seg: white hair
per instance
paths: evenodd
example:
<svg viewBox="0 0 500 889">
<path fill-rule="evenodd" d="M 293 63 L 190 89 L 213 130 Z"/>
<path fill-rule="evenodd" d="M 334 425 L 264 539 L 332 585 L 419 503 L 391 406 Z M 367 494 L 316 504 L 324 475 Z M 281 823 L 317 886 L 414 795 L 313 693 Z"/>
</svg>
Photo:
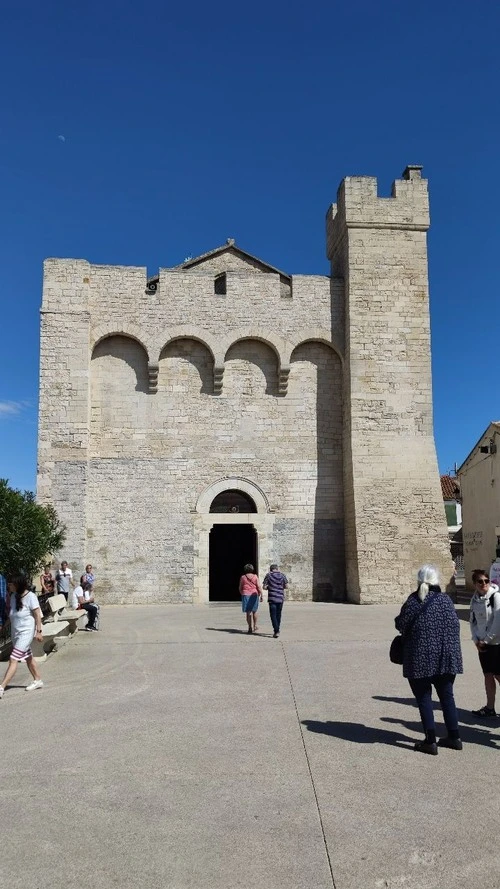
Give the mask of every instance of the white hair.
<svg viewBox="0 0 500 889">
<path fill-rule="evenodd" d="M 423 601 L 428 594 L 430 586 L 435 586 L 439 584 L 439 577 L 437 569 L 432 565 L 426 564 L 419 569 L 417 577 L 418 581 L 418 588 L 417 593 L 420 600 Z"/>
</svg>

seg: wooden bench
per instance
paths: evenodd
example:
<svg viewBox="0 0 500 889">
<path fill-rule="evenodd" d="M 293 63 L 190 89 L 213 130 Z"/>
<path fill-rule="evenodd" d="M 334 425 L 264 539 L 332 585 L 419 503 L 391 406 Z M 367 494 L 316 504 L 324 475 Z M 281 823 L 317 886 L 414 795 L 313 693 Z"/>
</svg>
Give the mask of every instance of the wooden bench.
<svg viewBox="0 0 500 889">
<path fill-rule="evenodd" d="M 67 608 L 66 597 L 62 594 L 57 594 L 47 599 L 47 605 L 52 616 L 52 623 L 57 623 L 66 622 L 69 627 L 69 634 L 72 635 L 78 630 L 78 622 L 87 615 L 86 611 Z"/>
</svg>

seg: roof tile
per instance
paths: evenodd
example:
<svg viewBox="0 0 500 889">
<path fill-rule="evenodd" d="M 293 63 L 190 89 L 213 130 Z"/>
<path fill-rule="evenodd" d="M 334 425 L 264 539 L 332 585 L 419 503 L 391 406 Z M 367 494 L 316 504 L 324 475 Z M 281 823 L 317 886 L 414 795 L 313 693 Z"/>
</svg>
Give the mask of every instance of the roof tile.
<svg viewBox="0 0 500 889">
<path fill-rule="evenodd" d="M 455 500 L 460 498 L 460 488 L 457 479 L 448 475 L 443 475 L 440 477 L 442 494 L 444 500 Z"/>
</svg>

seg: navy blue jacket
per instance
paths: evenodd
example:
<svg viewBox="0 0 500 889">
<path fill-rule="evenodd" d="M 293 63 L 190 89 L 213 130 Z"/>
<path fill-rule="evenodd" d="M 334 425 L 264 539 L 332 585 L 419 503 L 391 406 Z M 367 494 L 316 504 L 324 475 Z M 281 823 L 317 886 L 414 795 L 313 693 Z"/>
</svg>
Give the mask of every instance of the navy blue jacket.
<svg viewBox="0 0 500 889">
<path fill-rule="evenodd" d="M 446 674 L 457 674 L 463 672 L 463 666 L 460 639 L 460 623 L 453 604 L 449 596 L 441 592 L 439 587 L 431 587 L 428 596 L 437 591 L 420 618 L 415 621 L 404 643 L 403 676 L 409 679 L 426 678 Z M 423 604 L 419 599 L 416 593 L 412 593 L 403 605 L 400 614 L 395 620 L 396 629 L 403 633 L 414 617 L 421 609 Z"/>
</svg>

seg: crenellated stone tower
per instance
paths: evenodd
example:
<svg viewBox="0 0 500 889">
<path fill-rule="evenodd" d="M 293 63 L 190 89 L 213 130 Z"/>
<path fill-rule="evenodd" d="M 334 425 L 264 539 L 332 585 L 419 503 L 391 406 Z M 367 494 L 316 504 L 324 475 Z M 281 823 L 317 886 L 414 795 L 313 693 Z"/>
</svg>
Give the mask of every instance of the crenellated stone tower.
<svg viewBox="0 0 500 889">
<path fill-rule="evenodd" d="M 427 250 L 426 233 L 430 225 L 427 181 L 421 178 L 421 166 L 407 166 L 401 180 L 394 181 L 390 198 L 378 197 L 375 177 L 347 177 L 341 184 L 336 205 L 332 205 L 327 216 L 327 255 L 332 264 L 332 274 L 343 277 L 346 321 L 344 347 L 344 486 L 347 589 L 351 600 L 361 602 L 392 601 L 401 577 L 407 590 L 413 584 L 417 568 L 426 561 L 439 566 L 443 580 L 449 581 L 451 566 L 433 432 Z"/>
<path fill-rule="evenodd" d="M 297 600 L 399 602 L 413 586 L 416 568 L 424 561 L 437 563 L 447 581 L 451 567 L 432 428 L 426 233 L 429 223 L 427 187 L 419 167 L 408 167 L 388 199 L 378 198 L 375 178 L 346 178 L 327 217 L 328 256 L 332 264 L 331 276 L 290 276 L 238 247 L 233 241 L 148 279 L 145 268 L 94 265 L 84 260 L 50 259 L 45 264 L 42 312 L 38 499 L 53 502 L 68 531 L 64 554 L 78 575 L 88 561 L 95 565 L 102 602 L 204 602 L 237 598 L 237 579 L 245 561 L 256 562 L 261 575 L 271 561 L 278 561 L 290 578 L 290 597 Z"/>
</svg>

